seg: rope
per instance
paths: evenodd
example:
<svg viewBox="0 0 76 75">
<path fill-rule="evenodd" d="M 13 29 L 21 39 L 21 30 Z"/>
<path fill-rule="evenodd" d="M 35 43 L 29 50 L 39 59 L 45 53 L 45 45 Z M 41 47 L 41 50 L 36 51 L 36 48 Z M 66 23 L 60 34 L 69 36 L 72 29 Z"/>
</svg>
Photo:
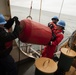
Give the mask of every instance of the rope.
<svg viewBox="0 0 76 75">
<path fill-rule="evenodd" d="M 40 5 L 40 10 L 39 17 L 39 21 L 40 23 L 41 15 L 41 10 L 42 4 L 42 0 L 41 0 Z"/>
<path fill-rule="evenodd" d="M 63 0 L 61 6 L 59 16 L 60 19 L 61 12 L 63 7 L 64 1 L 65 0 Z"/>
<path fill-rule="evenodd" d="M 31 19 L 32 20 L 31 14 L 32 10 L 32 7 L 33 1 L 31 0 L 31 4 L 30 9 L 29 16 L 25 17 Z"/>
<path fill-rule="evenodd" d="M 30 9 L 29 16 L 31 16 L 32 7 L 33 1 L 31 0 L 31 4 Z"/>
<path fill-rule="evenodd" d="M 40 7 L 39 18 L 39 23 L 41 19 L 41 12 L 42 8 L 41 10 L 42 6 L 42 0 L 40 2 Z M 42 53 L 42 45 L 40 45 L 40 49 Z"/>
<path fill-rule="evenodd" d="M 63 0 L 61 6 L 59 14 L 59 20 L 60 18 L 61 12 L 63 7 L 64 1 L 65 0 Z M 66 39 L 61 43 L 59 45 L 63 44 L 64 42 L 70 38 L 69 36 L 67 39 Z M 58 47 L 57 46 L 57 48 L 58 48 Z"/>
</svg>

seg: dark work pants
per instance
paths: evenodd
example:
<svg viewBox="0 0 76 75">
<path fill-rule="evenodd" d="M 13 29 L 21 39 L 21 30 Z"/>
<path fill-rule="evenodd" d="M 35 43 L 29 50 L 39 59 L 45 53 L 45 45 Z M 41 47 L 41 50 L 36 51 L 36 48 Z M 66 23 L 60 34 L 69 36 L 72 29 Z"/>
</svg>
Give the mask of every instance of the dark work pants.
<svg viewBox="0 0 76 75">
<path fill-rule="evenodd" d="M 1 58 L 0 59 L 0 75 L 18 75 L 17 72 L 17 70 L 16 63 L 15 63 L 13 58 L 9 55 L 8 56 Z"/>
</svg>

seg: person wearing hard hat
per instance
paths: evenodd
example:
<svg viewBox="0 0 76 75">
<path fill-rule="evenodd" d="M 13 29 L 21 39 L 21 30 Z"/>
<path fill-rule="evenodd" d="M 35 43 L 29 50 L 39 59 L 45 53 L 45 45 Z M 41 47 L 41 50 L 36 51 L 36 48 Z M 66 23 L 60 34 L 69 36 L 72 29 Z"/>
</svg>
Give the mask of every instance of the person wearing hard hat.
<svg viewBox="0 0 76 75">
<path fill-rule="evenodd" d="M 53 21 L 48 23 L 48 27 L 50 27 L 50 29 L 54 28 L 55 27 L 56 29 L 56 24 L 59 20 L 60 19 L 56 16 L 54 16 L 54 18 L 53 16 L 51 20 Z"/>
<path fill-rule="evenodd" d="M 3 15 L 1 13 L 0 15 L 0 75 L 17 75 L 17 68 L 14 60 L 10 54 L 10 53 L 12 49 L 12 41 L 18 37 L 20 32 L 21 32 L 21 30 L 20 23 L 17 17 L 16 16 L 12 18 L 15 22 L 15 27 L 13 31 L 12 32 L 8 32 L 8 30 L 6 30 L 10 27 L 6 26 L 4 25 L 6 24 L 7 25 L 7 23 Z M 8 27 L 7 29 L 4 27 Z"/>
<path fill-rule="evenodd" d="M 63 30 L 65 29 L 65 25 L 66 25 L 64 21 L 62 20 L 61 20 L 57 22 L 57 27 L 55 28 L 53 28 L 53 34 L 55 35 L 53 35 L 51 40 L 48 45 L 44 47 L 44 49 L 42 53 L 42 57 L 47 57 L 53 59 L 54 58 L 54 54 L 56 50 L 57 45 L 61 42 L 64 37 Z"/>
<path fill-rule="evenodd" d="M 55 17 L 51 17 L 53 18 L 51 19 L 53 23 L 57 24 L 56 23 L 60 20 L 59 19 L 57 16 L 53 16 Z"/>
</svg>

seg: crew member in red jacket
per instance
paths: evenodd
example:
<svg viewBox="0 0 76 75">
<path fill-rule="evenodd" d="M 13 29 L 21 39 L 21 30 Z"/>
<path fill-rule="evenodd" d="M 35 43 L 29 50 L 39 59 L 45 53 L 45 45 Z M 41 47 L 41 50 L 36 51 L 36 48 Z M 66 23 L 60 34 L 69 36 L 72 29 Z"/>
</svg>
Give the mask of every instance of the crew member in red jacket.
<svg viewBox="0 0 76 75">
<path fill-rule="evenodd" d="M 52 59 L 54 56 L 54 54 L 56 50 L 57 45 L 61 42 L 64 37 L 63 31 L 65 28 L 65 22 L 62 20 L 61 20 L 57 22 L 57 27 L 52 29 L 53 34 L 52 32 L 53 35 L 51 40 L 48 45 L 44 47 L 44 49 L 42 53 L 42 57 L 47 57 Z"/>
<path fill-rule="evenodd" d="M 48 23 L 48 27 L 52 28 L 51 29 L 56 27 L 56 24 L 59 20 L 60 19 L 56 16 L 55 16 L 51 19 L 52 21 Z"/>
<path fill-rule="evenodd" d="M 10 54 L 10 53 L 12 49 L 12 42 L 15 39 L 19 36 L 19 34 L 21 32 L 22 28 L 20 27 L 20 23 L 18 19 L 16 16 L 9 20 L 8 22 L 6 22 L 4 16 L 2 14 L 0 14 L 0 75 L 17 75 L 17 68 L 14 60 Z M 15 27 L 14 30 L 12 32 L 7 31 L 10 29 L 10 27 L 13 25 L 10 25 L 10 24 L 13 24 L 14 21 L 15 21 Z M 8 25 L 9 24 L 9 25 Z"/>
</svg>

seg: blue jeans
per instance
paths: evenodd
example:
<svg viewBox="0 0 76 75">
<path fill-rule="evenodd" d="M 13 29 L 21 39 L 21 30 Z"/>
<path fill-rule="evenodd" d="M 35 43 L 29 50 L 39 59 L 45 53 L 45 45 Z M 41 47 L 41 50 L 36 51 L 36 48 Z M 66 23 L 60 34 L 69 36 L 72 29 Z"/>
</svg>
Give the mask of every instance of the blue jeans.
<svg viewBox="0 0 76 75">
<path fill-rule="evenodd" d="M 11 55 L 8 55 L 8 56 L 1 58 L 0 59 L 0 75 L 18 75 L 17 72 L 17 67 L 15 62 Z"/>
</svg>

